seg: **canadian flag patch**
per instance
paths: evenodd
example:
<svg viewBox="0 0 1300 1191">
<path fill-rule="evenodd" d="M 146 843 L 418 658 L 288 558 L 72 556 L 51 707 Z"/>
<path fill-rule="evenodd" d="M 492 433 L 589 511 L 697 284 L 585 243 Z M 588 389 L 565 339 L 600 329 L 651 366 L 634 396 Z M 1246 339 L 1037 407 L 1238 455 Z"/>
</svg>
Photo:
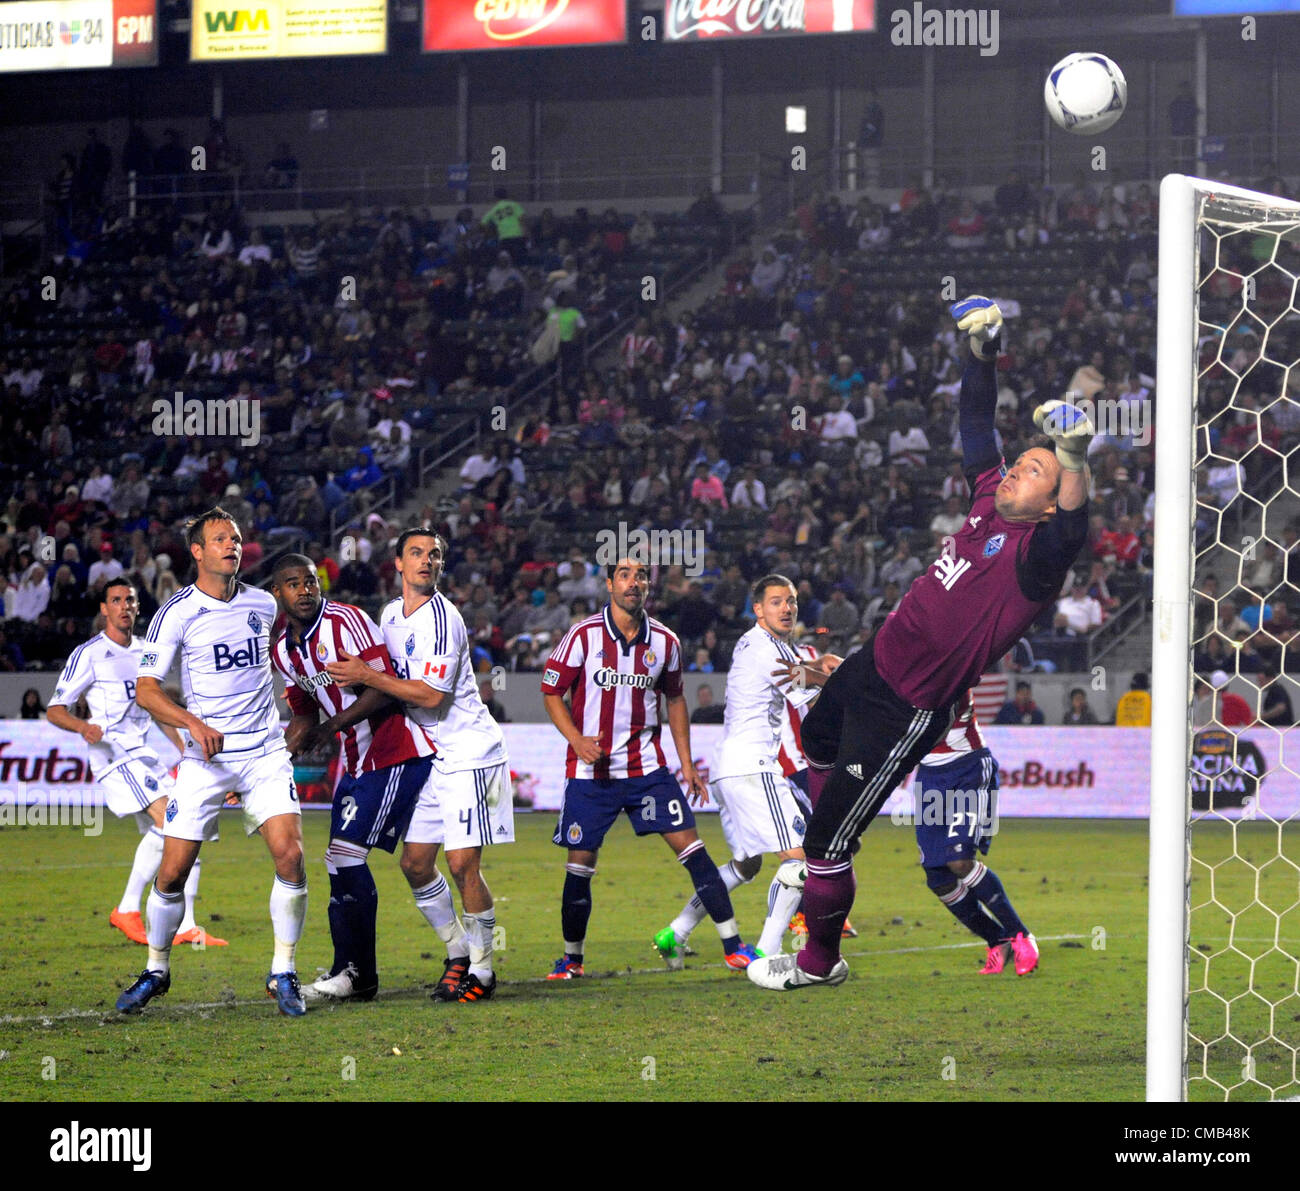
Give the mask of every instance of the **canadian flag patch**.
<svg viewBox="0 0 1300 1191">
<path fill-rule="evenodd" d="M 444 662 L 438 663 L 430 662 L 426 662 L 424 669 L 424 678 L 432 677 L 441 679 L 446 677 L 447 669 L 447 664 Z"/>
</svg>

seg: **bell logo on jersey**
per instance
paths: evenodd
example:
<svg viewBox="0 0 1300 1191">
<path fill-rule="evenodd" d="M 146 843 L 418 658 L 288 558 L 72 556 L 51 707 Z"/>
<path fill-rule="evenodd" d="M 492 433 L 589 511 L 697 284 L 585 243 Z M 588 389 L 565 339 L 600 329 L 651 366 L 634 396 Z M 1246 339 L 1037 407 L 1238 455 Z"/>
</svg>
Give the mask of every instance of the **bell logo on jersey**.
<svg viewBox="0 0 1300 1191">
<path fill-rule="evenodd" d="M 215 669 L 218 673 L 233 669 L 255 668 L 261 665 L 263 660 L 260 651 L 261 642 L 259 637 L 251 637 L 245 640 L 244 648 L 232 650 L 224 641 L 213 645 Z"/>
<path fill-rule="evenodd" d="M 434 677 L 433 678 L 445 679 L 447 674 L 447 664 L 443 662 L 436 664 L 432 662 L 426 662 L 424 667 L 423 676 L 426 678 Z"/>
</svg>

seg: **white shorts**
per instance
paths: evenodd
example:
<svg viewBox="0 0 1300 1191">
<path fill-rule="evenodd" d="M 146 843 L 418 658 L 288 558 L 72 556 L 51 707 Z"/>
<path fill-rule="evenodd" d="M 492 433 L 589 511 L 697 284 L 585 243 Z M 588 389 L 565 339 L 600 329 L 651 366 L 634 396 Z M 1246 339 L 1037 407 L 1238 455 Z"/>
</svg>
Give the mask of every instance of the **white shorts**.
<svg viewBox="0 0 1300 1191">
<path fill-rule="evenodd" d="M 720 808 L 720 817 L 725 837 L 734 857 L 741 860 L 802 847 L 806 824 L 804 813 L 796 801 L 789 782 L 778 771 L 718 779 L 710 786 Z"/>
<path fill-rule="evenodd" d="M 242 796 L 245 831 L 251 835 L 268 819 L 283 814 L 301 814 L 288 750 L 282 748 L 270 753 L 239 762 L 210 762 L 188 755 L 181 760 L 173 790 L 164 815 L 163 835 L 194 841 L 208 841 L 216 838 L 218 817 L 227 793 L 232 790 Z"/>
<path fill-rule="evenodd" d="M 427 781 L 420 793 L 405 836 L 407 842 L 420 844 L 439 843 L 448 851 L 514 842 L 513 794 L 508 761 L 483 768 L 447 773 L 438 771 L 436 759 Z"/>
<path fill-rule="evenodd" d="M 115 816 L 142 815 L 148 824 L 153 825 L 146 812 L 149 806 L 160 798 L 170 798 L 173 788 L 173 781 L 167 768 L 141 760 L 129 760 L 97 779 L 104 793 L 105 805 Z"/>
</svg>

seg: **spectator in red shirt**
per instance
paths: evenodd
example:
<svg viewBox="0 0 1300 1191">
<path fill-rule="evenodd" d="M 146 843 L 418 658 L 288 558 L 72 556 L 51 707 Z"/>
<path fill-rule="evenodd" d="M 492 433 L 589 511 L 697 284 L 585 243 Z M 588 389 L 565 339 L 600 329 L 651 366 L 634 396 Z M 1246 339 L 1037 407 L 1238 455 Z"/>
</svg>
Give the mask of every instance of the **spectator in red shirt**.
<svg viewBox="0 0 1300 1191">
<path fill-rule="evenodd" d="M 722 479 L 715 475 L 710 475 L 708 465 L 702 462 L 695 466 L 695 476 L 692 482 L 689 495 L 692 502 L 698 501 L 707 505 L 716 503 L 724 510 L 729 508 Z"/>
<path fill-rule="evenodd" d="M 1230 679 L 1228 674 L 1222 670 L 1216 670 L 1210 677 L 1211 688 L 1217 693 L 1217 713 L 1213 718 L 1225 727 L 1248 727 L 1254 723 L 1255 717 L 1248 703 L 1244 698 L 1225 689 Z"/>
<path fill-rule="evenodd" d="M 1123 568 L 1132 568 L 1136 566 L 1141 549 L 1140 539 L 1133 529 L 1131 517 L 1126 516 L 1119 518 L 1117 529 L 1107 529 L 1101 536 L 1098 546 L 1098 553 L 1103 558 L 1114 556 L 1117 566 Z"/>
</svg>

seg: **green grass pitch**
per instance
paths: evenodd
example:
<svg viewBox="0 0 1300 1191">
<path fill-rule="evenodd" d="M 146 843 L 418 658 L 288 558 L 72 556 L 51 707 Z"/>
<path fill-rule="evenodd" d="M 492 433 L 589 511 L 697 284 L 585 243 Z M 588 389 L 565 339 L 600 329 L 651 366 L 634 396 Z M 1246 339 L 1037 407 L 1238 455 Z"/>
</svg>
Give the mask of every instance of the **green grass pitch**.
<svg viewBox="0 0 1300 1191">
<path fill-rule="evenodd" d="M 879 820 L 864 836 L 853 920 L 861 935 L 844 943 L 853 975 L 842 988 L 789 995 L 763 992 L 723 966 L 715 931 L 706 919 L 692 941 L 700 954 L 679 973 L 665 972 L 649 941 L 692 891 L 685 873 L 656 838 L 637 840 L 623 823 L 610 833 L 594 884 L 585 981 L 549 983 L 541 979 L 558 953 L 563 851 L 550 844 L 551 814 L 519 816 L 517 844 L 490 850 L 485 863 L 504 937 L 497 964 L 502 983 L 494 1000 L 477 1006 L 436 1005 L 426 991 L 441 970 L 442 944 L 418 915 L 394 859 L 376 852 L 371 862 L 379 888 L 381 995 L 373 1004 L 314 1007 L 303 1020 L 282 1019 L 261 992 L 271 948 L 267 902 L 272 868 L 260 840 L 243 838 L 237 814 L 226 814 L 222 841 L 204 848 L 198 921 L 232 942 L 230 947 L 174 954 L 172 992 L 135 1019 L 115 1014 L 112 1001 L 143 965 L 146 952 L 109 927 L 106 918 L 124 882 L 137 836 L 133 825 L 108 818 L 98 839 L 73 828 L 11 827 L 0 831 L 0 890 L 6 926 L 0 939 L 0 1095 L 6 1100 L 590 1100 L 784 1099 L 907 1100 L 1138 1100 L 1143 1094 L 1147 837 L 1145 822 L 1007 821 L 989 858 L 1043 949 L 1041 969 L 1030 978 L 977 976 L 984 950 L 942 908 L 924 886 L 910 829 Z M 304 815 L 312 897 L 298 967 L 308 978 L 329 961 L 325 814 Z M 745 937 L 758 937 L 773 860 L 733 898 Z M 716 861 L 728 857 L 716 817 L 701 816 L 701 830 Z M 1243 827 L 1266 856 L 1277 842 Z"/>
</svg>

